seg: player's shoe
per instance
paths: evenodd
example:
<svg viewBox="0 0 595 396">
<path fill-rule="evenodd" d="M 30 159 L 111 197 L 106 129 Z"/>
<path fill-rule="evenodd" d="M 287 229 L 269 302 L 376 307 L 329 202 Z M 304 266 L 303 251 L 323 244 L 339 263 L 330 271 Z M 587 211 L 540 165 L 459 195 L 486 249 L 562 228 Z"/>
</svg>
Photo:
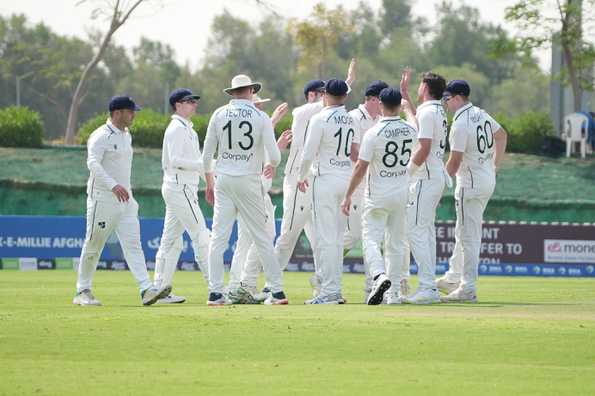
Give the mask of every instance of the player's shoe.
<svg viewBox="0 0 595 396">
<path fill-rule="evenodd" d="M 178 296 L 172 293 L 171 293 L 166 296 L 157 300 L 156 304 L 180 304 L 185 302 L 187 298 L 180 296 Z"/>
<path fill-rule="evenodd" d="M 402 299 L 401 295 L 397 292 L 393 292 L 389 291 L 385 293 L 385 304 L 390 305 L 398 305 L 402 303 Z"/>
<path fill-rule="evenodd" d="M 228 297 L 224 294 L 220 293 L 210 293 L 209 296 L 207 303 L 208 306 L 219 306 L 228 305 L 232 304 L 232 303 Z"/>
<path fill-rule="evenodd" d="M 439 291 L 435 288 L 429 289 L 427 288 L 423 289 L 419 288 L 412 296 L 406 296 L 401 299 L 403 303 L 424 305 L 425 304 L 429 304 L 440 303 L 440 295 Z"/>
<path fill-rule="evenodd" d="M 340 293 L 335 293 L 329 295 L 323 296 L 319 295 L 309 300 L 307 300 L 303 303 L 308 305 L 310 304 L 312 305 L 325 304 L 345 304 L 346 300 L 344 299 Z"/>
<path fill-rule="evenodd" d="M 391 282 L 384 273 L 379 275 L 377 279 L 375 280 L 371 291 L 366 302 L 367 305 L 378 305 L 382 303 L 383 297 L 385 293 L 391 286 Z"/>
<path fill-rule="evenodd" d="M 461 287 L 459 287 L 449 294 L 445 296 L 441 297 L 441 302 L 446 303 L 477 303 L 477 298 L 475 290 L 465 290 Z"/>
<path fill-rule="evenodd" d="M 85 289 L 77 293 L 73 299 L 73 304 L 77 305 L 86 306 L 100 306 L 102 305 L 100 301 L 99 300 L 95 298 L 90 289 Z"/>
<path fill-rule="evenodd" d="M 410 289 L 409 280 L 406 278 L 402 278 L 400 281 L 400 287 L 399 292 L 401 297 L 407 296 L 409 295 L 411 290 Z"/>
<path fill-rule="evenodd" d="M 245 287 L 241 286 L 236 289 L 229 291 L 227 296 L 232 304 L 259 304 L 259 301 L 256 300 L 251 292 Z"/>
<path fill-rule="evenodd" d="M 439 291 L 445 294 L 449 294 L 456 290 L 459 286 L 459 282 L 448 281 L 447 277 L 443 276 L 443 277 L 437 279 L 436 282 L 437 287 Z"/>
<path fill-rule="evenodd" d="M 312 290 L 312 296 L 315 297 L 319 295 L 322 286 L 320 277 L 315 273 L 309 278 L 309 282 L 311 286 Z"/>
<path fill-rule="evenodd" d="M 154 286 L 144 290 L 141 292 L 141 296 L 142 304 L 146 306 L 151 305 L 158 301 L 160 299 L 165 297 L 169 295 L 172 289 L 171 285 L 167 285 L 159 288 L 155 287 Z"/>
<path fill-rule="evenodd" d="M 286 305 L 288 304 L 288 300 L 286 296 L 283 291 L 279 291 L 281 292 L 274 292 L 270 293 L 266 300 L 264 302 L 265 305 Z"/>
</svg>

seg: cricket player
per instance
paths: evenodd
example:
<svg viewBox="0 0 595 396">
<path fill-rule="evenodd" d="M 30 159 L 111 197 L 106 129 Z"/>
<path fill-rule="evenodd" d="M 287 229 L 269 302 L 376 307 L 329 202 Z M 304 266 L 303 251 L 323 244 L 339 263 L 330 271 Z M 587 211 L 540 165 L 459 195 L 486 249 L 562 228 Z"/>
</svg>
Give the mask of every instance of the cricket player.
<svg viewBox="0 0 595 396">
<path fill-rule="evenodd" d="M 162 163 L 163 173 L 162 194 L 166 207 L 163 232 L 156 258 L 154 281 L 156 285 L 172 285 L 173 276 L 177 266 L 182 247 L 182 236 L 185 230 L 190 237 L 196 261 L 206 281 L 208 282 L 208 268 L 207 261 L 210 232 L 207 227 L 198 202 L 198 189 L 200 178 L 204 176 L 204 172 L 198 136 L 194 129 L 190 118 L 195 114 L 200 96 L 193 94 L 191 90 L 183 88 L 173 90 L 168 98 L 171 108 L 174 113 L 164 135 L 162 153 Z M 159 303 L 183 303 L 186 298 L 170 294 L 166 298 L 159 300 Z"/>
<path fill-rule="evenodd" d="M 224 276 L 223 255 L 227 247 L 233 224 L 237 216 L 248 231 L 256 247 L 262 262 L 266 280 L 272 290 L 264 304 L 287 304 L 288 302 L 282 287 L 282 273 L 274 252 L 272 241 L 266 231 L 269 223 L 274 221 L 267 212 L 265 193 L 262 185 L 261 174 L 271 175 L 280 161 L 280 153 L 276 143 L 272 124 L 268 115 L 254 107 L 252 96 L 260 90 L 261 84 L 253 81 L 247 75 L 237 75 L 232 79 L 231 86 L 223 91 L 234 97 L 228 104 L 216 110 L 209 121 L 203 155 L 207 184 L 207 200 L 214 204 L 214 213 L 211 239 L 208 258 L 209 268 L 209 296 L 207 304 L 212 306 L 228 304 L 229 300 L 224 294 Z M 217 150 L 217 155 L 215 169 L 213 169 L 212 160 Z M 269 158 L 265 165 L 265 153 Z M 216 182 L 213 172 L 217 174 Z"/>
<path fill-rule="evenodd" d="M 312 80 L 304 86 L 304 95 L 307 103 L 294 109 L 292 113 L 293 119 L 291 128 L 292 136 L 289 154 L 284 172 L 283 191 L 283 214 L 280 234 L 276 242 L 275 251 L 282 269 L 286 268 L 293 253 L 296 244 L 303 229 L 313 250 L 316 243 L 313 233 L 311 222 L 312 197 L 310 193 L 301 193 L 297 187 L 299 172 L 299 167 L 307 134 L 306 132 L 311 119 L 314 115 L 322 111 L 324 104 L 323 100 L 325 83 L 323 80 Z M 352 59 L 348 68 L 346 83 L 351 86 L 355 80 L 356 74 L 356 60 Z M 310 282 L 316 295 L 320 287 L 320 280 L 316 273 L 311 277 Z"/>
<path fill-rule="evenodd" d="M 367 175 L 366 188 L 364 199 L 363 230 L 363 246 L 365 258 L 370 267 L 370 274 L 373 280 L 372 289 L 367 300 L 367 305 L 377 305 L 383 302 L 384 293 L 388 291 L 386 298 L 387 304 L 401 304 L 400 287 L 401 267 L 407 250 L 405 244 L 407 226 L 406 211 L 408 201 L 409 179 L 408 167 L 412 154 L 412 150 L 416 143 L 417 132 L 415 126 L 399 118 L 402 97 L 398 89 L 390 87 L 382 90 L 379 96 L 383 116 L 377 125 L 368 130 L 362 141 L 358 161 L 353 171 L 349 185 L 341 206 L 343 213 L 349 216 L 352 206 L 352 198 L 363 178 Z M 383 241 L 385 257 L 383 259 L 381 247 Z"/>
<path fill-rule="evenodd" d="M 502 162 L 505 153 L 507 141 L 507 133 L 489 114 L 469 101 L 470 85 L 464 80 L 452 80 L 446 87 L 443 97 L 443 101 L 450 112 L 454 113 L 449 139 L 451 151 L 446 166 L 446 170 L 450 176 L 456 176 L 455 202 L 457 216 L 455 230 L 455 249 L 451 257 L 449 270 L 444 277 L 438 280 L 438 287 L 451 292 L 442 298 L 442 302 L 477 302 L 477 285 L 479 258 L 481 245 L 483 213 L 494 190 L 496 182 L 496 174 Z"/>
<path fill-rule="evenodd" d="M 238 238 L 234 252 L 229 273 L 228 296 L 232 303 L 254 304 L 264 301 L 270 293 L 268 289 L 263 293 L 258 293 L 257 288 L 258 275 L 263 267 L 255 245 L 247 229 L 243 225 L 241 219 L 238 219 Z M 271 219 L 275 219 L 275 208 L 268 193 L 272 185 L 273 174 L 261 175 L 262 184 L 265 194 L 265 203 L 268 215 Z M 286 114 L 288 110 L 288 103 L 281 103 L 274 111 L 271 117 L 271 122 L 274 129 L 277 124 Z M 291 130 L 287 130 L 282 133 L 277 142 L 279 150 L 285 150 L 291 141 Z M 271 99 L 261 99 L 255 94 L 252 99 L 255 107 L 264 112 L 264 105 Z M 267 222 L 267 232 L 272 244 L 276 235 L 275 221 Z M 265 163 L 267 160 L 265 155 Z"/>
<path fill-rule="evenodd" d="M 410 195 L 412 199 L 407 211 L 408 223 L 408 246 L 418 266 L 419 287 L 413 296 L 404 296 L 403 302 L 415 304 L 428 304 L 440 302 L 440 294 L 435 284 L 436 258 L 436 242 L 435 219 L 436 210 L 446 186 L 452 186 L 451 178 L 445 173 L 443 159 L 447 136 L 447 119 L 441 100 L 446 84 L 445 79 L 441 76 L 427 71 L 423 76 L 417 91 L 419 105 L 416 111 L 417 122 L 419 130 L 417 147 L 408 166 L 411 174 Z M 408 84 L 409 76 L 407 75 L 403 89 L 405 99 L 411 102 L 408 93 Z M 409 255 L 404 259 L 409 269 Z"/>
<path fill-rule="evenodd" d="M 298 187 L 303 193 L 310 184 L 309 180 L 311 175 L 312 213 L 312 221 L 314 228 L 315 245 L 313 250 L 316 263 L 318 263 L 321 282 L 320 292 L 312 299 L 305 302 L 308 304 L 342 304 L 346 301 L 342 298 L 341 282 L 343 267 L 343 252 L 344 234 L 346 227 L 346 217 L 341 213 L 340 204 L 347 188 L 352 167 L 350 148 L 354 138 L 360 133 L 353 119 L 346 110 L 344 104 L 348 91 L 348 85 L 344 80 L 331 79 L 325 83 L 325 99 L 326 107 L 319 113 L 312 117 L 308 129 L 300 166 Z"/>
<path fill-rule="evenodd" d="M 388 87 L 388 83 L 378 80 L 371 83 L 366 89 L 364 95 L 364 103 L 349 112 L 362 135 L 354 138 L 351 149 L 351 157 L 354 163 L 357 161 L 359 152 L 360 143 L 367 130 L 376 125 L 380 117 L 380 107 L 379 94 L 383 89 Z M 347 220 L 347 229 L 345 233 L 344 248 L 346 252 L 354 248 L 357 243 L 362 240 L 362 219 L 364 192 L 365 186 L 361 183 L 353 196 L 350 210 L 350 214 Z M 364 299 L 366 303 L 371 290 L 372 282 L 365 257 L 363 259 L 365 276 Z"/>
<path fill-rule="evenodd" d="M 145 259 L 140 240 L 140 227 L 138 217 L 138 204 L 133 196 L 130 184 L 133 153 L 128 127 L 133 123 L 135 112 L 141 110 L 129 96 L 115 96 L 109 103 L 108 107 L 110 115 L 106 123 L 94 131 L 90 136 L 87 143 L 88 154 L 87 163 L 90 174 L 87 186 L 87 200 L 86 235 L 81 254 L 78 270 L 77 293 L 73 300 L 73 304 L 82 305 L 101 305 L 100 301 L 92 295 L 92 280 L 102 251 L 108 237 L 115 231 L 122 247 L 125 259 L 139 286 L 143 305 L 151 305 L 159 299 L 168 295 L 171 289 L 167 284 L 157 289 L 152 285 L 147 271 Z"/>
</svg>

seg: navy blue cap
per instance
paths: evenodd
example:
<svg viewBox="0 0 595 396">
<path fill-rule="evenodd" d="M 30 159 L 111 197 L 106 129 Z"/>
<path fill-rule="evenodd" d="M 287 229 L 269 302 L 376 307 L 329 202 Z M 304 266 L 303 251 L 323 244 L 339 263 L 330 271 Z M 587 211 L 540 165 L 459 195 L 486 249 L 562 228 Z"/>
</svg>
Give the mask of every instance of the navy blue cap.
<svg viewBox="0 0 595 396">
<path fill-rule="evenodd" d="M 366 88 L 365 92 L 365 96 L 373 96 L 378 97 L 381 91 L 384 89 L 389 87 L 387 83 L 381 80 L 377 80 L 373 82 Z"/>
<path fill-rule="evenodd" d="M 325 84 L 326 83 L 322 80 L 310 80 L 304 87 L 304 94 L 307 98 L 308 93 L 312 91 L 319 91 L 324 90 Z"/>
<path fill-rule="evenodd" d="M 447 85 L 445 91 L 444 89 L 443 97 L 447 97 L 457 95 L 461 95 L 467 97 L 470 95 L 470 86 L 466 81 L 462 80 L 451 80 Z"/>
<path fill-rule="evenodd" d="M 327 94 L 334 96 L 342 96 L 346 95 L 349 89 L 347 83 L 343 80 L 335 79 L 331 79 L 326 82 L 325 86 L 325 90 Z"/>
<path fill-rule="evenodd" d="M 169 102 L 172 107 L 176 104 L 174 103 L 180 102 L 186 100 L 192 99 L 196 100 L 200 99 L 200 96 L 198 95 L 193 94 L 191 90 L 186 88 L 178 88 L 171 92 L 170 96 L 169 97 Z"/>
<path fill-rule="evenodd" d="M 111 98 L 108 107 L 109 111 L 111 112 L 116 110 L 127 109 L 135 111 L 140 111 L 141 109 L 130 97 L 126 96 L 115 96 Z"/>
<path fill-rule="evenodd" d="M 382 103 L 389 106 L 394 107 L 401 105 L 402 96 L 398 88 L 388 87 L 381 90 L 379 94 L 379 98 Z"/>
</svg>

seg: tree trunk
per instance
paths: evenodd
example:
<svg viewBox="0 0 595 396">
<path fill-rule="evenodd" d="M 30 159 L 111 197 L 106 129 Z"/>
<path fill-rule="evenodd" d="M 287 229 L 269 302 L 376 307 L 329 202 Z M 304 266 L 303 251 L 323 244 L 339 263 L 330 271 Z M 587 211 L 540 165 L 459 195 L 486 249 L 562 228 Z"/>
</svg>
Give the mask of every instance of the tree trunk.
<svg viewBox="0 0 595 396">
<path fill-rule="evenodd" d="M 575 112 L 580 111 L 582 106 L 582 95 L 579 77 L 580 69 L 578 66 L 574 55 L 580 44 L 582 36 L 582 21 L 581 8 L 582 0 L 566 0 L 565 14 L 562 20 L 561 41 L 564 57 L 564 62 L 567 68 L 571 87 L 573 95 L 573 108 Z"/>
</svg>

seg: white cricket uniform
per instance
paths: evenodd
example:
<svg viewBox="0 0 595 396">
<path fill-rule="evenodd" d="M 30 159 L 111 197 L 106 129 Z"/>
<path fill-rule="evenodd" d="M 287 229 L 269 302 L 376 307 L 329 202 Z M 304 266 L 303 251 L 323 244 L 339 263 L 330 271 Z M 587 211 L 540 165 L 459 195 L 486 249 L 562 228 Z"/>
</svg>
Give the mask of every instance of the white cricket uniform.
<svg viewBox="0 0 595 396">
<path fill-rule="evenodd" d="M 282 269 L 286 269 L 302 230 L 304 230 L 313 249 L 315 242 L 311 220 L 312 196 L 310 192 L 303 193 L 298 190 L 297 185 L 299 178 L 299 167 L 306 139 L 308 126 L 313 116 L 321 112 L 324 106 L 322 101 L 307 103 L 294 109 L 292 113 L 293 119 L 291 128 L 292 132 L 292 140 L 285 170 L 285 175 L 283 183 L 283 214 L 280 234 L 275 245 L 275 251 Z"/>
<path fill-rule="evenodd" d="M 351 144 L 355 135 L 360 133 L 352 118 L 343 106 L 328 106 L 312 118 L 308 129 L 300 167 L 300 180 L 304 180 L 311 172 L 312 218 L 316 243 L 314 247 L 314 256 L 319 268 L 319 275 L 321 279 L 321 287 L 320 296 L 326 296 L 341 293 L 341 278 L 343 270 L 343 252 L 344 234 L 346 226 L 346 217 L 341 213 L 340 206 L 348 185 L 352 169 L 352 163 L 349 157 Z"/>
<path fill-rule="evenodd" d="M 110 234 L 115 231 L 121 244 L 126 262 L 137 282 L 141 291 L 148 289 L 152 285 L 147 271 L 145 259 L 140 240 L 140 227 L 138 217 L 138 204 L 132 195 L 131 184 L 131 173 L 133 153 L 131 136 L 128 130 L 123 131 L 117 128 L 108 120 L 105 124 L 94 131 L 90 136 L 87 143 L 88 154 L 87 161 L 87 166 L 90 172 L 87 188 L 86 236 L 81 253 L 80 261 L 78 270 L 77 291 L 81 291 L 92 287 L 92 281 L 101 253 Z M 111 190 L 117 185 L 121 185 L 128 191 L 130 199 L 126 202 L 119 202 Z"/>
<path fill-rule="evenodd" d="M 207 262 L 209 238 L 210 234 L 199 206 L 198 197 L 198 189 L 200 178 L 204 173 L 202 159 L 198 137 L 190 121 L 174 113 L 164 135 L 162 153 L 162 162 L 163 174 L 162 193 L 166 206 L 163 231 L 156 259 L 154 282 L 158 287 L 162 285 L 171 285 L 182 247 L 182 236 L 185 230 L 190 237 L 196 261 L 204 277 L 208 281 L 208 267 Z"/>
<path fill-rule="evenodd" d="M 443 159 L 447 136 L 447 119 L 443 106 L 439 100 L 431 100 L 423 103 L 417 109 L 417 118 L 419 129 L 418 138 L 431 139 L 431 145 L 430 152 L 426 160 L 411 178 L 410 189 L 411 201 L 407 211 L 408 225 L 409 246 L 418 266 L 418 276 L 420 289 L 435 289 L 436 253 L 436 242 L 435 219 L 436 210 L 442 196 L 446 183 Z M 407 265 L 404 271 L 409 271 L 409 255 L 406 255 L 405 261 Z"/>
<path fill-rule="evenodd" d="M 373 278 L 382 273 L 386 272 L 394 287 L 398 289 L 400 283 L 402 263 L 407 252 L 406 246 L 407 230 L 406 210 L 408 201 L 409 179 L 407 168 L 417 139 L 415 127 L 398 117 L 382 117 L 377 125 L 365 133 L 358 158 L 369 163 L 369 167 L 365 187 L 363 225 L 363 250 L 370 269 L 370 274 Z M 382 255 L 381 246 L 384 241 L 384 259 Z"/>
<path fill-rule="evenodd" d="M 469 103 L 455 113 L 450 133 L 450 146 L 452 151 L 463 152 L 463 159 L 456 176 L 455 202 L 457 217 L 455 229 L 455 249 L 449 262 L 450 266 L 446 276 L 449 281 L 461 281 L 461 287 L 465 290 L 475 290 L 478 273 L 478 268 L 481 244 L 483 213 L 494 190 L 496 181 L 495 174 L 495 144 L 494 135 L 501 127 L 487 112 Z"/>
<path fill-rule="evenodd" d="M 344 246 L 344 250 L 350 250 L 355 247 L 358 241 L 362 241 L 362 221 L 365 185 L 362 183 L 353 194 L 352 199 L 352 204 L 350 210 L 350 215 L 347 220 L 347 229 L 345 233 Z M 364 104 L 360 104 L 357 108 L 349 112 L 358 128 L 360 132 L 354 139 L 353 143 L 360 144 L 366 132 L 379 122 L 380 116 L 373 118 L 367 110 Z M 365 282 L 365 291 L 371 290 L 372 284 L 372 279 L 369 273 L 369 267 L 366 259 L 363 257 L 364 270 L 366 279 Z"/>
<path fill-rule="evenodd" d="M 273 293 L 282 291 L 282 277 L 280 267 L 275 255 L 272 242 L 266 231 L 269 222 L 273 222 L 275 218 L 270 218 L 266 208 L 266 200 L 261 178 L 264 165 L 265 150 L 272 166 L 277 166 L 280 160 L 280 156 L 270 118 L 267 114 L 257 109 L 250 100 L 234 99 L 226 105 L 216 110 L 210 120 L 205 141 L 203 157 L 206 172 L 215 172 L 217 176 L 215 184 L 215 201 L 211 240 L 209 247 L 209 292 L 221 294 L 224 290 L 224 276 L 223 255 L 227 247 L 234 221 L 238 216 L 250 234 L 262 260 L 266 279 Z M 217 155 L 215 170 L 211 163 L 216 151 Z"/>
</svg>

